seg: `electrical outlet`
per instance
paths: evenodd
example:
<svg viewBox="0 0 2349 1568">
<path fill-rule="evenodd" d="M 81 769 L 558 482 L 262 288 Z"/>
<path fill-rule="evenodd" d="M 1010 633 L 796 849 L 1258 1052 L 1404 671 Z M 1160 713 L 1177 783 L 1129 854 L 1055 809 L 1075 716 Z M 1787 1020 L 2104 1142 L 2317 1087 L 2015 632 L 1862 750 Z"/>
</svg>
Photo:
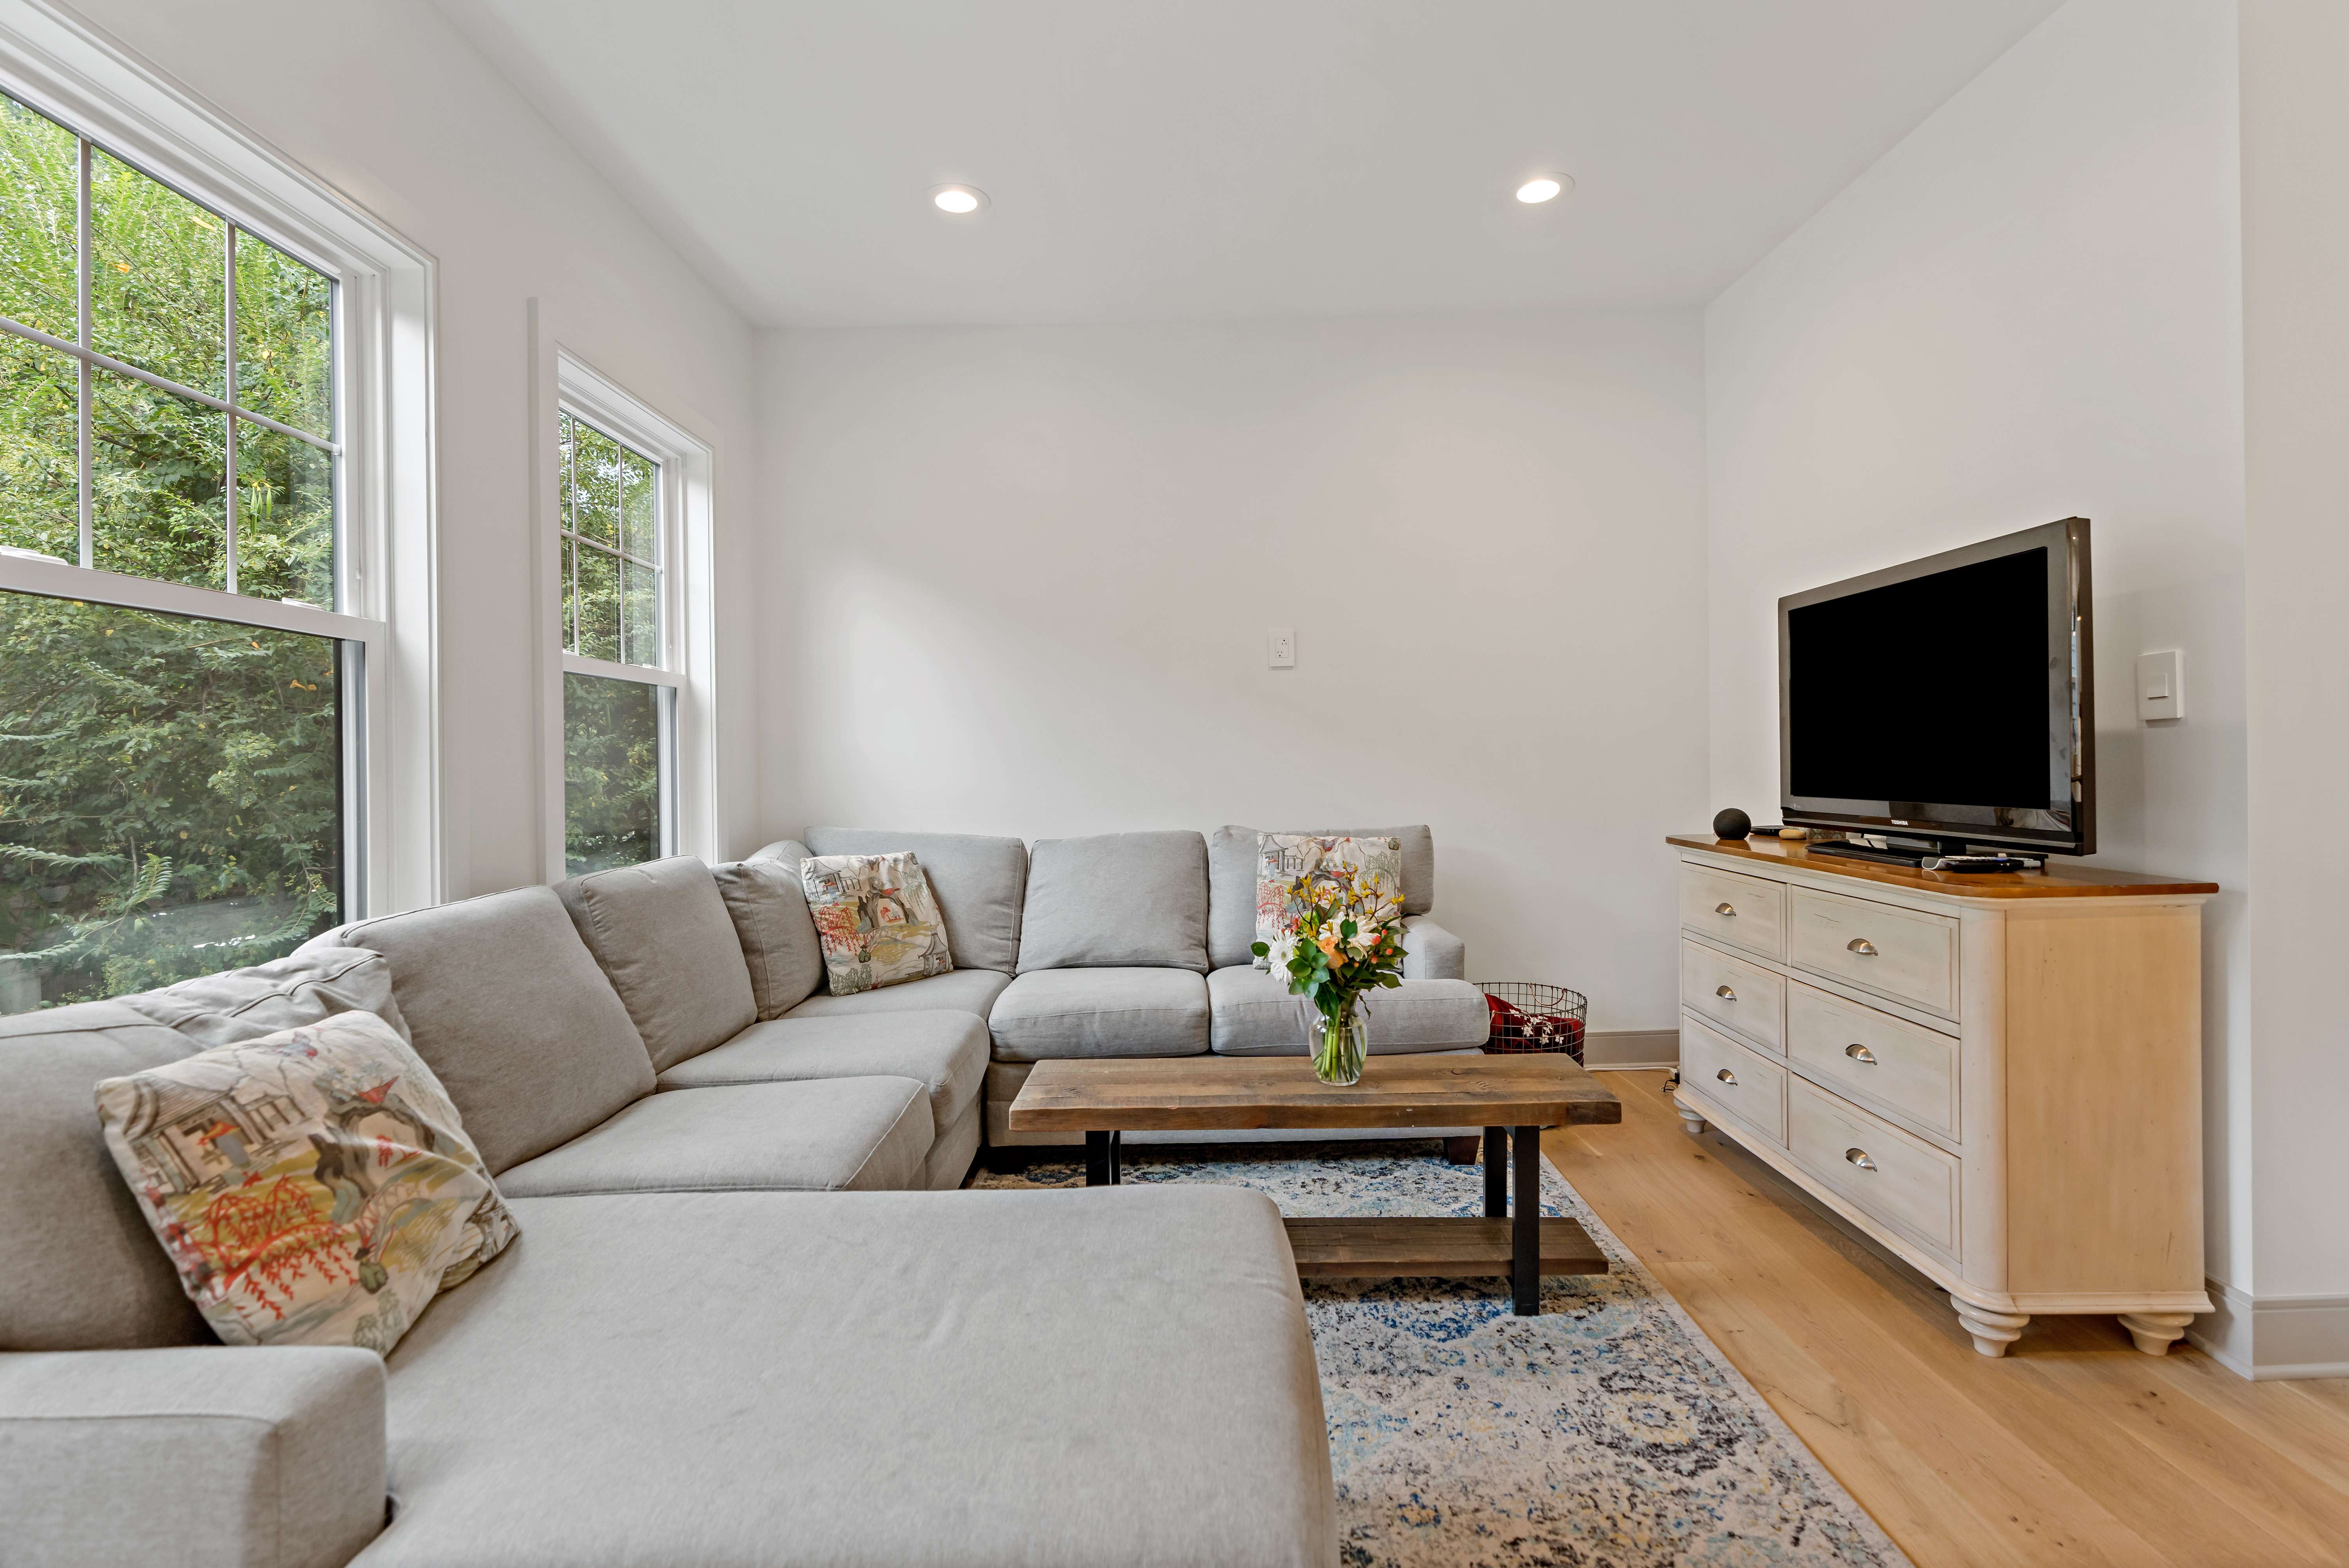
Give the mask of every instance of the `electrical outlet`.
<svg viewBox="0 0 2349 1568">
<path fill-rule="evenodd" d="M 1293 668 L 1296 662 L 1295 652 L 1295 634 L 1292 628 L 1274 628 L 1268 633 L 1268 667 L 1279 669 Z"/>
</svg>

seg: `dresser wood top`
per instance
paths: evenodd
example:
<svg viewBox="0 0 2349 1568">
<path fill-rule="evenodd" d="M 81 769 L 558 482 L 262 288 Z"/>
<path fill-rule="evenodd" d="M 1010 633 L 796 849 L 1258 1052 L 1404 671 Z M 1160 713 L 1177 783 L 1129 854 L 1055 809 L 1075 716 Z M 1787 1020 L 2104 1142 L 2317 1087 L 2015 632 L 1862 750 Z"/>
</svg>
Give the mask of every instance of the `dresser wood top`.
<svg viewBox="0 0 2349 1568">
<path fill-rule="evenodd" d="M 2061 865 L 2052 857 L 2039 871 L 1981 874 L 1933 872 L 1899 865 L 1811 855 L 1809 843 L 1774 837 L 1723 841 L 1706 834 L 1667 837 L 1673 847 L 1913 890 L 1987 898 L 2189 896 L 2217 894 L 2219 885 L 2081 865 Z"/>
</svg>

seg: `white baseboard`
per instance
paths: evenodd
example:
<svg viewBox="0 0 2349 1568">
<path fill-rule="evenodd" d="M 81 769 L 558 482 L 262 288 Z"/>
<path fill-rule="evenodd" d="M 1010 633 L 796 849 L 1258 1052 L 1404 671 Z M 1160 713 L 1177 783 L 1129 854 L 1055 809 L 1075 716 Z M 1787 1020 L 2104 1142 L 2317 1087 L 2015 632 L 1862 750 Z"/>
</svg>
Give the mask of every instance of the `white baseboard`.
<svg viewBox="0 0 2349 1568">
<path fill-rule="evenodd" d="M 1677 1029 L 1663 1030 L 1589 1032 L 1585 1037 L 1584 1064 L 1591 1071 L 1669 1070 L 1679 1065 L 1680 1038 Z"/>
<path fill-rule="evenodd" d="M 2196 1317 L 2185 1338 L 2233 1373 L 2254 1381 L 2349 1376 L 2349 1296 L 2323 1295 L 2255 1297 L 2215 1280 L 2205 1282 L 2217 1310 Z"/>
</svg>

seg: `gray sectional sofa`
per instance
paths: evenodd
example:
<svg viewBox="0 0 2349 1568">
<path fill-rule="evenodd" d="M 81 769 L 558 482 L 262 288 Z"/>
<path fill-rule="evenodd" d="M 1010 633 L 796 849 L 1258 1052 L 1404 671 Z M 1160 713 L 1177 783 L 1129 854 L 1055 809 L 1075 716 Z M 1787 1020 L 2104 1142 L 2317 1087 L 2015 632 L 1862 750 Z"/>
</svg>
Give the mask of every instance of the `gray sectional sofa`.
<svg viewBox="0 0 2349 1568">
<path fill-rule="evenodd" d="M 1302 1052 L 1296 1004 L 1246 965 L 1253 919 L 1253 831 L 1042 841 L 814 829 L 730 867 L 679 858 L 341 927 L 286 960 L 154 992 L 0 1020 L 0 1556 L 35 1565 L 160 1562 L 304 1568 L 632 1568 L 637 1564 L 1329 1565 L 1339 1553 L 1314 1349 L 1278 1211 L 1259 1194 L 1195 1185 L 1044 1192 L 954 1191 L 1034 1061 L 1062 1055 Z M 357 1007 L 385 1015 L 441 1078 L 522 1229 L 509 1251 L 434 1303 L 391 1352 L 214 1345 L 107 1156 L 91 1102 L 96 1081 Z M 812 936 L 774 917 L 804 855 L 916 850 L 931 877 L 957 968 L 948 974 L 843 998 L 823 994 Z M 1460 978 L 1460 944 L 1427 920 L 1433 854 L 1424 828 L 1404 830 L 1412 978 L 1372 1013 L 1372 1050 L 1458 1050 L 1483 1039 L 1484 1003 Z"/>
<path fill-rule="evenodd" d="M 915 850 L 939 904 L 956 968 L 954 972 L 841 999 L 817 994 L 787 1016 L 854 1015 L 921 1008 L 965 1011 L 986 1020 L 992 1056 L 985 1069 L 985 1141 L 997 1149 L 1062 1140 L 1009 1129 L 1008 1110 L 1036 1061 L 1068 1057 L 1304 1054 L 1305 1016 L 1282 979 L 1254 969 L 1257 829 L 1228 826 L 1206 837 L 1195 832 L 1130 833 L 1022 844 L 1019 839 L 814 827 L 757 853 L 793 867 L 804 857 Z M 1465 981 L 1464 944 L 1432 919 L 1436 863 L 1431 829 L 1419 824 L 1394 828 L 1279 830 L 1399 838 L 1403 846 L 1404 985 L 1367 999 L 1371 1054 L 1477 1050 L 1487 1037 L 1488 1012 L 1481 993 Z M 1479 1128 L 1429 1129 L 1431 1136 L 1467 1136 Z M 1220 1135 L 1233 1139 L 1292 1136 L 1276 1133 Z M 1135 1141 L 1197 1136 L 1135 1134 Z"/>
</svg>

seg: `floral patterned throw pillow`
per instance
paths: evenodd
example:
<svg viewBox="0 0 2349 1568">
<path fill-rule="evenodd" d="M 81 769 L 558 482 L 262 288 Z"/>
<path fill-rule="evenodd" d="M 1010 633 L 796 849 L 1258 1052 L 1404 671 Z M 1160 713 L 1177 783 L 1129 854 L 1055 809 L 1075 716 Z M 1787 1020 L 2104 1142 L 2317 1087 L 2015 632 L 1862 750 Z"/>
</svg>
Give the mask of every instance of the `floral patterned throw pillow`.
<svg viewBox="0 0 2349 1568">
<path fill-rule="evenodd" d="M 1354 906 L 1349 912 L 1360 924 L 1381 925 L 1397 919 L 1402 909 L 1402 846 L 1400 838 L 1333 837 L 1259 833 L 1256 940 L 1270 944 L 1294 932 L 1299 909 L 1292 889 L 1301 877 L 1309 885 L 1336 884 L 1346 889 Z"/>
<path fill-rule="evenodd" d="M 801 862 L 802 886 L 820 941 L 831 995 L 845 995 L 948 972 L 953 968 L 945 927 L 925 873 L 912 852 L 880 855 L 817 857 Z"/>
<path fill-rule="evenodd" d="M 371 1012 L 350 1012 L 97 1085 L 98 1107 L 107 1145 L 196 1305 L 221 1340 L 231 1345 L 358 1345 L 386 1355 L 438 1293 L 460 1282 L 512 1241 L 518 1231 L 437 1077 L 391 1026 Z"/>
</svg>

